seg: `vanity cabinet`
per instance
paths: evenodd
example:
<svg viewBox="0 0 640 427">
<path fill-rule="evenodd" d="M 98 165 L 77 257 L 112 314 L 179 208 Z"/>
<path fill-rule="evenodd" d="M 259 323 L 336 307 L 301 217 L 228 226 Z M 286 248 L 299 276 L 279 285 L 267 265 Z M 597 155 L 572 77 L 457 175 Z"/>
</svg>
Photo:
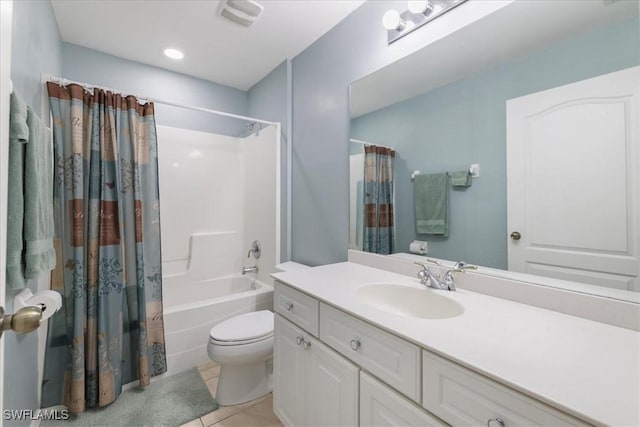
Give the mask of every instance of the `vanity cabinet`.
<svg viewBox="0 0 640 427">
<path fill-rule="evenodd" d="M 585 423 L 520 393 L 514 391 L 506 387 L 432 353 L 423 350 L 423 406 L 431 412 L 453 425 L 487 425 L 491 427 L 515 426 L 587 426 Z"/>
<path fill-rule="evenodd" d="M 325 343 L 351 360 L 416 402 L 420 402 L 421 351 L 419 347 L 332 307 L 325 304 L 320 304 L 320 339 Z"/>
<path fill-rule="evenodd" d="M 362 372 L 360 375 L 360 425 L 365 426 L 423 426 L 427 427 L 446 426 L 443 422 L 432 416 L 420 408 L 414 403 L 405 398 L 376 379 L 372 376 Z"/>
<path fill-rule="evenodd" d="M 459 425 L 501 427 L 524 426 L 583 426 L 587 424 L 565 413 L 422 348 L 417 345 L 281 283 L 275 282 L 274 412 L 286 426 L 397 426 L 430 426 Z"/>
<path fill-rule="evenodd" d="M 286 426 L 354 426 L 358 424 L 358 384 L 359 368 L 354 365 L 303 330 L 295 326 L 279 314 L 276 314 L 274 328 L 275 337 L 274 348 L 274 412 Z"/>
</svg>

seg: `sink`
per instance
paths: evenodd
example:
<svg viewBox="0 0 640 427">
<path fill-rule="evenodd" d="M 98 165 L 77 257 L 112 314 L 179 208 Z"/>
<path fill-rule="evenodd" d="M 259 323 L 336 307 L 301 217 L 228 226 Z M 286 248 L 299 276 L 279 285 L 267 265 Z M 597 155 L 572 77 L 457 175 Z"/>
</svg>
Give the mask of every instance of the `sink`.
<svg viewBox="0 0 640 427">
<path fill-rule="evenodd" d="M 464 312 L 464 307 L 454 300 L 429 289 L 422 289 L 396 284 L 369 284 L 360 288 L 355 292 L 358 299 L 374 308 L 393 314 L 408 317 L 427 319 L 441 319 L 459 316 Z"/>
</svg>

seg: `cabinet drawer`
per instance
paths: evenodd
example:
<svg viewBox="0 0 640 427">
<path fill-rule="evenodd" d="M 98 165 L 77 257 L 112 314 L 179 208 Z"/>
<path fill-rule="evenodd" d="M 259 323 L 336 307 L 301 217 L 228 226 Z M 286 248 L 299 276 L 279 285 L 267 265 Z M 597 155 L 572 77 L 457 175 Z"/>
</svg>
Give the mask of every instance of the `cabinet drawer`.
<svg viewBox="0 0 640 427">
<path fill-rule="evenodd" d="M 275 311 L 316 337 L 318 336 L 318 301 L 307 295 L 276 281 L 274 291 L 274 307 Z"/>
<path fill-rule="evenodd" d="M 321 340 L 336 350 L 388 384 L 415 401 L 420 403 L 420 348 L 412 344 L 325 304 L 320 304 L 320 336 Z"/>
<path fill-rule="evenodd" d="M 434 417 L 418 406 L 366 373 L 362 373 L 360 377 L 360 425 L 364 427 L 373 426 L 429 426 L 445 426 L 446 424 Z"/>
<path fill-rule="evenodd" d="M 488 424 L 489 420 L 500 418 L 506 427 L 521 426 L 565 426 L 570 425 L 583 426 L 587 424 L 566 414 L 447 360 L 423 350 L 423 405 L 426 409 L 452 425 L 488 425 L 497 427 L 501 424 L 495 422 Z"/>
</svg>

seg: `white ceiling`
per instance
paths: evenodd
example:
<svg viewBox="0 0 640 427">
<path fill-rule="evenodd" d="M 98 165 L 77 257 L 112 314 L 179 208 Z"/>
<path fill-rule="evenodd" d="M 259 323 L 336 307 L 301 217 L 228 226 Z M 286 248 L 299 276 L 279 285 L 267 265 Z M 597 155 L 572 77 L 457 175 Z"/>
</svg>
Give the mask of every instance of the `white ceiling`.
<svg viewBox="0 0 640 427">
<path fill-rule="evenodd" d="M 565 38 L 638 16 L 638 0 L 618 0 L 614 2 L 592 0 L 588 1 L 564 0 L 530 0 L 511 2 L 489 16 L 377 71 L 351 84 L 350 111 L 352 117 L 356 117 L 388 106 L 472 75 L 483 70 L 488 70 L 512 59 L 544 47 L 548 47 Z M 472 2 L 468 2 L 449 12 L 449 17 L 462 12 Z M 417 36 L 411 33 L 408 37 Z"/>
<path fill-rule="evenodd" d="M 293 58 L 362 4 L 366 0 L 257 0 L 265 9 L 258 21 L 249 28 L 224 20 L 217 13 L 221 1 L 161 0 L 103 1 L 52 0 L 53 7 L 63 41 L 72 43 L 124 58 L 198 77 L 243 90 L 247 90 L 287 58 Z M 180 48 L 186 56 L 182 61 L 175 61 L 164 56 L 163 50 L 168 47 Z"/>
</svg>

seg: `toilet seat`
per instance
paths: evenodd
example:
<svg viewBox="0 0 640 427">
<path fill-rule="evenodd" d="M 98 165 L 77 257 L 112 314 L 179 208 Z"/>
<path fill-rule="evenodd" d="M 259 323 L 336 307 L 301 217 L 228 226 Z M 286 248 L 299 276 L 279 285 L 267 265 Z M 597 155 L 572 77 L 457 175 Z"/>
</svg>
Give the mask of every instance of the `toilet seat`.
<svg viewBox="0 0 640 427">
<path fill-rule="evenodd" d="M 267 310 L 248 313 L 235 316 L 220 323 L 212 328 L 209 335 L 209 342 L 216 345 L 227 346 L 249 344 L 271 339 L 273 335 L 274 316 L 272 312 Z"/>
</svg>

